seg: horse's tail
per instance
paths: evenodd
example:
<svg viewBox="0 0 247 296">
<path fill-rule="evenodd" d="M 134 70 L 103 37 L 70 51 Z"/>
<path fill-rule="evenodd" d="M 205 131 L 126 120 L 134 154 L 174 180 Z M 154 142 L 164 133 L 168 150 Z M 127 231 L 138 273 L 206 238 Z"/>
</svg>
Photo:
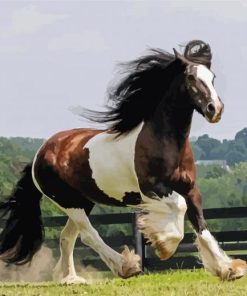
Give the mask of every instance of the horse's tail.
<svg viewBox="0 0 247 296">
<path fill-rule="evenodd" d="M 0 203 L 1 217 L 7 215 L 6 223 L 0 235 L 0 259 L 7 263 L 24 264 L 30 261 L 35 253 L 39 250 L 43 241 L 44 233 L 44 229 L 42 223 L 40 205 L 40 200 L 42 195 L 35 186 L 32 179 L 32 165 L 30 164 L 23 169 L 22 176 L 16 185 L 11 195 L 7 201 Z"/>
</svg>

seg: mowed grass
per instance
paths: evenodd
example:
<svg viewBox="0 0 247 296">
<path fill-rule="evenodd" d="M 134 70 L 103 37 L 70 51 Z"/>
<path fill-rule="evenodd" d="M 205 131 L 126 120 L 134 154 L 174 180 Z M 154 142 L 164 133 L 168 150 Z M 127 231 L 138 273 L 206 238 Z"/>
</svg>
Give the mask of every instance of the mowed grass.
<svg viewBox="0 0 247 296">
<path fill-rule="evenodd" d="M 35 296 L 44 296 L 48 295 L 55 296 L 72 295 L 109 296 L 113 295 L 126 296 L 154 296 L 158 295 L 162 296 L 169 295 L 169 296 L 182 295 L 198 295 L 202 296 L 206 295 L 233 296 L 247 296 L 247 277 L 241 279 L 233 282 L 221 282 L 221 281 L 202 270 L 196 270 L 194 271 L 172 271 L 164 273 L 159 273 L 146 275 L 125 280 L 120 279 L 102 280 L 100 283 L 88 285 L 59 285 L 51 282 L 35 284 L 23 283 L 1 283 L 0 288 L 0 295 L 5 296 L 9 295 L 18 296 L 30 295 Z"/>
</svg>

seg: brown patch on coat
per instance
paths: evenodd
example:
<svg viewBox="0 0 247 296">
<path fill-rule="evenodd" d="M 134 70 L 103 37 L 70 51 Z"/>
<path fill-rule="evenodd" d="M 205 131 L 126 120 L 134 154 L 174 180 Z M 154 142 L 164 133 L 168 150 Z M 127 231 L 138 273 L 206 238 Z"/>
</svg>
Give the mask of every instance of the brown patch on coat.
<svg viewBox="0 0 247 296">
<path fill-rule="evenodd" d="M 179 161 L 178 166 L 170 176 L 169 181 L 174 186 L 174 190 L 182 194 L 188 194 L 195 184 L 196 172 L 196 168 L 194 162 L 193 154 L 191 146 L 188 137 L 187 137 L 183 148 L 179 156 Z"/>
<path fill-rule="evenodd" d="M 65 208 L 75 207 L 76 208 L 83 208 L 89 212 L 93 206 L 93 202 L 88 199 L 86 192 L 82 191 L 82 184 L 84 179 L 89 179 L 91 175 L 91 171 L 88 162 L 88 150 L 83 148 L 90 138 L 103 131 L 90 129 L 74 129 L 62 132 L 56 134 L 52 137 L 43 145 L 38 153 L 34 167 L 35 178 L 44 194 L 52 199 L 61 206 Z"/>
</svg>

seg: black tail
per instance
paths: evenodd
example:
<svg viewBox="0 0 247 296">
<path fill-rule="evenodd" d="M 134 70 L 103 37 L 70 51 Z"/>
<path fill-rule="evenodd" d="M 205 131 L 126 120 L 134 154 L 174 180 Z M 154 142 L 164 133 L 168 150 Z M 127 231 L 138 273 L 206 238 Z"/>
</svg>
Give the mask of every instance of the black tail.
<svg viewBox="0 0 247 296">
<path fill-rule="evenodd" d="M 33 256 L 40 248 L 43 241 L 44 231 L 41 218 L 40 201 L 42 195 L 35 186 L 32 179 L 32 165 L 27 165 L 23 170 L 21 179 L 19 180 L 10 197 L 6 202 L 1 202 L 0 207 L 1 215 L 3 216 L 7 215 L 6 224 L 0 235 L 0 258 L 7 263 L 24 264 L 31 260 Z"/>
</svg>

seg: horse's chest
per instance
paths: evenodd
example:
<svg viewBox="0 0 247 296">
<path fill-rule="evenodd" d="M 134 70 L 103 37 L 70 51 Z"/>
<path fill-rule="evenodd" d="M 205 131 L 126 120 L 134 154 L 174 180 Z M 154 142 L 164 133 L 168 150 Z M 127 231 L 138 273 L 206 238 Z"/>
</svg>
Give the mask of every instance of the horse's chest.
<svg viewBox="0 0 247 296">
<path fill-rule="evenodd" d="M 91 169 L 93 178 L 98 188 L 110 197 L 120 201 L 123 201 L 124 196 L 129 193 L 134 192 L 139 192 L 138 184 L 134 166 L 135 152 L 136 139 L 139 133 L 140 128 L 138 128 L 126 136 L 115 139 L 112 134 L 102 133 L 96 136 L 87 143 L 85 147 L 89 150 L 89 165 Z"/>
</svg>

